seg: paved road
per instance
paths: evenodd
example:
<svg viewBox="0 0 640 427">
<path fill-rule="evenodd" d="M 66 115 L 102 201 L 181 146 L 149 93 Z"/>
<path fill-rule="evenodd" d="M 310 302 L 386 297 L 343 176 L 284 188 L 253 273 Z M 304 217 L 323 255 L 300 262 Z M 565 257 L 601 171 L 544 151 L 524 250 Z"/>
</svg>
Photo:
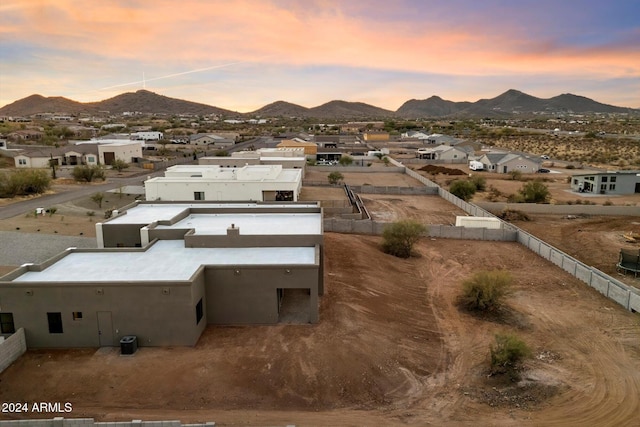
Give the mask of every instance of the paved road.
<svg viewBox="0 0 640 427">
<path fill-rule="evenodd" d="M 54 194 L 47 195 L 7 205 L 0 208 L 0 220 L 9 218 L 29 212 L 33 212 L 36 208 L 41 207 L 46 208 L 57 204 L 61 204 L 99 192 L 103 192 L 123 186 L 128 185 L 142 185 L 148 176 L 159 176 L 163 174 L 164 170 L 148 173 L 143 173 L 137 176 L 125 178 L 109 178 L 104 184 L 96 185 L 85 185 L 69 190 Z"/>
</svg>

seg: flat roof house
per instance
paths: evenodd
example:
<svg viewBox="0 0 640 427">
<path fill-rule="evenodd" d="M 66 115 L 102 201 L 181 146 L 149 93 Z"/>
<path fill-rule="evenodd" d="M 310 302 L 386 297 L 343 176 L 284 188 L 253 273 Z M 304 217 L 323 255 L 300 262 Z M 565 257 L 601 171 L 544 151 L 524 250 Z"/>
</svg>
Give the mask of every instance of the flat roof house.
<svg viewBox="0 0 640 427">
<path fill-rule="evenodd" d="M 145 202 L 126 209 L 104 223 L 96 224 L 99 249 L 69 249 L 40 265 L 25 265 L 0 278 L 0 313 L 4 335 L 24 327 L 28 347 L 52 348 L 117 346 L 121 337 L 135 335 L 140 346 L 195 345 L 207 324 L 246 324 L 313 323 L 318 321 L 318 301 L 323 292 L 322 211 L 318 204 L 198 203 L 149 203 Z"/>
<path fill-rule="evenodd" d="M 146 201 L 183 201 L 198 200 L 221 201 L 297 201 L 302 187 L 302 169 L 284 169 L 281 165 L 273 164 L 271 165 L 247 165 L 237 168 L 224 168 L 217 165 L 176 165 L 167 169 L 164 177 L 156 177 L 145 181 Z"/>
<path fill-rule="evenodd" d="M 588 193 L 619 195 L 624 195 L 640 193 L 640 171 L 612 171 L 606 172 L 577 174 L 572 176 L 571 181 L 571 187 L 573 191 Z"/>
</svg>

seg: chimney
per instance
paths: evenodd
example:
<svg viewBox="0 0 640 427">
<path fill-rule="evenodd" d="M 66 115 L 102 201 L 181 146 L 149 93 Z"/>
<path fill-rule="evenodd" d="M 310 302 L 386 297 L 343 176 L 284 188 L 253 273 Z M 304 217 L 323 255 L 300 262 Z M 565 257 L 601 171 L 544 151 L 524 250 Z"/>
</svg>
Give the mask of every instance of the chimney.
<svg viewBox="0 0 640 427">
<path fill-rule="evenodd" d="M 227 236 L 239 236 L 239 228 L 236 228 L 234 223 L 233 225 L 233 222 L 229 228 L 227 228 Z"/>
</svg>

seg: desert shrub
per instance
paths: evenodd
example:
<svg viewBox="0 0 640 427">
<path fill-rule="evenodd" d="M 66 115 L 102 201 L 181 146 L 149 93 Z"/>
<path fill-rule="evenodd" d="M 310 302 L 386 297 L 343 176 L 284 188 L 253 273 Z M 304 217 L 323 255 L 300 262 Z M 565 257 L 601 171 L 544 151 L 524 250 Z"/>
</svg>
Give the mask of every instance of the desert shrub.
<svg viewBox="0 0 640 427">
<path fill-rule="evenodd" d="M 516 169 L 509 172 L 509 174 L 512 180 L 521 180 L 523 175 L 521 171 Z"/>
<path fill-rule="evenodd" d="M 336 171 L 335 171 L 328 174 L 328 180 L 331 185 L 335 185 L 341 182 L 344 178 L 344 177 L 340 172 Z"/>
<path fill-rule="evenodd" d="M 5 198 L 9 198 L 21 195 L 38 194 L 44 193 L 51 186 L 51 178 L 47 171 L 43 169 L 20 169 L 13 172 L 6 172 L 0 173 L 0 197 Z"/>
<path fill-rule="evenodd" d="M 403 220 L 392 223 L 385 227 L 382 237 L 383 241 L 382 248 L 385 253 L 402 258 L 410 258 L 414 245 L 427 230 L 426 226 L 414 220 Z"/>
<path fill-rule="evenodd" d="M 112 168 L 120 172 L 125 169 L 129 167 L 129 164 L 123 160 L 121 159 L 114 159 L 114 160 L 111 164 Z"/>
<path fill-rule="evenodd" d="M 503 196 L 502 192 L 494 186 L 490 184 L 489 189 L 488 200 L 493 202 L 499 200 L 499 198 Z"/>
<path fill-rule="evenodd" d="M 94 180 L 98 179 L 105 180 L 105 174 L 104 170 L 101 166 L 97 165 L 90 166 L 86 165 L 82 166 L 75 166 L 72 172 L 72 175 L 76 181 L 92 182 Z"/>
<path fill-rule="evenodd" d="M 569 170 L 575 169 L 575 166 L 572 164 L 567 164 L 566 167 L 566 169 L 571 169 Z"/>
<path fill-rule="evenodd" d="M 465 201 L 471 200 L 476 191 L 476 186 L 473 182 L 466 180 L 454 180 L 449 189 L 450 192 L 457 197 Z"/>
<path fill-rule="evenodd" d="M 486 178 L 482 176 L 478 175 L 473 175 L 470 179 L 471 182 L 475 185 L 476 189 L 476 190 L 481 192 L 486 190 Z"/>
<path fill-rule="evenodd" d="M 610 200 L 606 200 L 603 204 L 603 206 L 612 206 L 613 204 L 614 203 Z"/>
<path fill-rule="evenodd" d="M 524 212 L 518 210 L 512 209 L 505 209 L 497 216 L 506 221 L 529 221 L 530 217 Z"/>
<path fill-rule="evenodd" d="M 527 344 L 517 336 L 513 334 L 495 334 L 495 343 L 490 347 L 491 365 L 492 373 L 507 373 L 513 377 L 517 377 L 517 372 L 523 360 L 531 356 L 531 351 Z"/>
<path fill-rule="evenodd" d="M 530 182 L 525 183 L 519 191 L 523 198 L 525 202 L 530 203 L 544 203 L 548 201 L 550 197 L 550 192 L 548 188 L 541 180 L 537 179 Z"/>
<path fill-rule="evenodd" d="M 351 156 L 347 155 L 343 155 L 339 160 L 339 164 L 343 166 L 348 166 L 352 164 L 353 163 L 353 159 Z"/>
<path fill-rule="evenodd" d="M 90 198 L 93 202 L 97 204 L 98 208 L 101 208 L 104 198 L 104 194 L 100 192 L 93 194 Z"/>
<path fill-rule="evenodd" d="M 227 157 L 231 155 L 228 152 L 228 151 L 220 149 L 220 150 L 215 151 L 214 155 L 217 157 Z"/>
<path fill-rule="evenodd" d="M 507 196 L 507 202 L 512 203 L 524 203 L 525 201 L 523 196 L 519 193 L 515 193 Z"/>
<path fill-rule="evenodd" d="M 491 311 L 500 307 L 509 291 L 513 281 L 512 277 L 507 271 L 501 270 L 493 270 L 489 271 L 480 271 L 476 273 L 469 279 L 463 282 L 463 288 L 462 301 L 470 310 Z"/>
</svg>

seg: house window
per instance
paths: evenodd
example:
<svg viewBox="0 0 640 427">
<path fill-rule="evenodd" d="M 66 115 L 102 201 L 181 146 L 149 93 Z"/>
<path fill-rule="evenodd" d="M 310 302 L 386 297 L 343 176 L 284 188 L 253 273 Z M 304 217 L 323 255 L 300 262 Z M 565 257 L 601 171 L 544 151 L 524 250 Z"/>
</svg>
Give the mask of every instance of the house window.
<svg viewBox="0 0 640 427">
<path fill-rule="evenodd" d="M 603 176 L 601 180 L 602 183 L 606 183 L 608 181 L 608 177 L 607 176 Z"/>
<path fill-rule="evenodd" d="M 610 181 L 610 182 L 614 183 L 615 181 L 616 183 L 617 177 L 613 176 L 611 177 L 609 178 L 611 178 Z"/>
<path fill-rule="evenodd" d="M 20 165 L 25 165 L 27 164 L 26 159 L 20 159 L 18 160 L 19 164 Z"/>
<path fill-rule="evenodd" d="M 604 192 L 605 190 L 606 192 L 606 189 L 607 185 L 605 184 L 601 184 L 600 190 Z"/>
<path fill-rule="evenodd" d="M 578 180 L 576 179 L 573 180 L 574 185 L 578 185 Z"/>
<path fill-rule="evenodd" d="M 72 316 L 73 320 L 80 320 L 84 317 L 83 316 L 82 312 L 72 312 Z"/>
<path fill-rule="evenodd" d="M 204 196 L 204 192 L 194 192 L 194 200 L 205 200 Z"/>
<path fill-rule="evenodd" d="M 53 334 L 56 333 L 63 333 L 62 320 L 62 316 L 60 312 L 53 313 L 49 312 L 47 314 L 49 330 L 49 333 Z"/>
<path fill-rule="evenodd" d="M 609 184 L 609 188 L 610 192 L 611 190 L 615 190 L 616 186 L 616 184 Z"/>
<path fill-rule="evenodd" d="M 199 324 L 203 316 L 203 303 L 201 298 L 196 305 L 195 309 L 196 311 L 196 324 Z"/>
<path fill-rule="evenodd" d="M 89 156 L 88 155 L 87 160 L 90 163 L 94 163 L 95 161 L 95 157 L 93 156 Z"/>
<path fill-rule="evenodd" d="M 13 315 L 12 313 L 0 313 L 0 333 L 6 334 L 10 334 L 15 332 L 15 328 L 14 324 Z"/>
</svg>

